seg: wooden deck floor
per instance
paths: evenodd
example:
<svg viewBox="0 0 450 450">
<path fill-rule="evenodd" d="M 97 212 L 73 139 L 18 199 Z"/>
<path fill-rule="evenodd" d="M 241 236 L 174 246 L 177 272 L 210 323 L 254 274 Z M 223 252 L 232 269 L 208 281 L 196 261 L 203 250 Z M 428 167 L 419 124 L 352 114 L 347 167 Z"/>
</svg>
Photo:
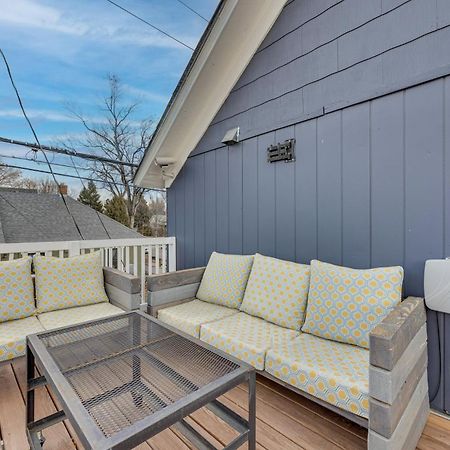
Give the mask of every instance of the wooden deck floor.
<svg viewBox="0 0 450 450">
<path fill-rule="evenodd" d="M 257 441 L 259 449 L 289 450 L 304 449 L 324 450 L 333 449 L 366 449 L 366 430 L 300 396 L 289 391 L 266 379 L 259 378 L 257 385 Z M 13 363 L 0 365 L 0 434 L 3 441 L 5 450 L 26 450 L 28 447 L 24 429 L 25 361 L 21 358 Z M 237 435 L 232 429 L 206 409 L 201 409 L 187 419 L 189 423 L 215 445 L 220 448 L 232 440 Z M 450 421 L 431 414 L 427 425 L 418 446 L 419 450 L 437 450 L 450 449 Z M 83 449 L 68 421 L 47 429 L 44 433 L 46 439 L 45 450 Z M 176 430 L 168 429 L 138 447 L 140 450 L 159 449 L 175 450 L 192 448 Z M 37 418 L 57 411 L 57 404 L 48 388 L 40 387 L 36 395 Z M 242 415 L 246 414 L 247 393 L 245 387 L 238 387 L 220 399 L 221 401 Z"/>
</svg>

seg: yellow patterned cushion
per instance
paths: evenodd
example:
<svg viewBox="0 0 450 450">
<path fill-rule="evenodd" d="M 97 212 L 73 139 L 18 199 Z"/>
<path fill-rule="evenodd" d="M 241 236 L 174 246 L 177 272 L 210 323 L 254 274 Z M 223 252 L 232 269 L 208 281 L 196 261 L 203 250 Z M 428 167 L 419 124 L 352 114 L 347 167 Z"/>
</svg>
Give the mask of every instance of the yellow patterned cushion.
<svg viewBox="0 0 450 450">
<path fill-rule="evenodd" d="M 195 299 L 193 301 L 167 308 L 162 309 L 158 311 L 158 319 L 165 323 L 174 327 L 186 333 L 198 338 L 200 334 L 200 325 L 227 317 L 238 313 L 237 310 Z"/>
<path fill-rule="evenodd" d="M 26 336 L 32 334 L 44 331 L 44 329 L 36 317 L 32 316 L 26 318 L 0 323 L 0 361 L 3 361 L 15 358 L 25 354 L 26 346 Z"/>
<path fill-rule="evenodd" d="M 365 270 L 359 270 L 342 267 L 314 260 L 311 263 L 311 277 L 306 317 L 302 331 L 333 340 L 358 345 L 365 348 L 369 348 L 369 333 L 401 300 L 403 273 L 402 267 L 388 267 Z"/>
<path fill-rule="evenodd" d="M 48 312 L 39 315 L 38 318 L 42 326 L 47 330 L 51 330 L 56 328 L 78 324 L 84 322 L 103 318 L 123 313 L 123 310 L 107 302 L 89 305 L 86 306 L 74 307 L 68 309 Z"/>
<path fill-rule="evenodd" d="M 368 417 L 369 402 L 368 397 L 369 387 L 368 383 L 369 361 L 369 351 L 359 347 L 328 340 L 303 333 L 293 340 L 277 344 L 267 352 L 265 370 L 279 379 L 299 389 L 338 407 L 363 417 Z"/>
<path fill-rule="evenodd" d="M 200 335 L 201 340 L 254 366 L 256 369 L 263 370 L 266 351 L 271 347 L 275 345 L 280 345 L 298 336 L 299 332 L 281 327 L 256 317 L 251 316 L 241 312 L 233 316 L 201 326 Z"/>
<path fill-rule="evenodd" d="M 230 255 L 213 252 L 210 258 L 197 293 L 197 298 L 204 301 L 217 304 L 231 308 L 239 308 L 243 298 L 246 286 L 253 261 L 253 256 L 243 255 Z"/>
<path fill-rule="evenodd" d="M 27 257 L 15 260 L 0 262 L 0 322 L 23 318 L 33 315 L 35 312 L 34 291 L 31 270 L 31 258 Z"/>
<path fill-rule="evenodd" d="M 105 292 L 101 257 L 100 252 L 94 252 L 89 254 L 68 258 L 47 257 L 38 255 L 34 257 L 37 308 L 39 313 L 102 302 L 107 302 L 108 298 Z"/>
<path fill-rule="evenodd" d="M 257 316 L 286 328 L 299 330 L 304 320 L 309 284 L 310 270 L 309 266 L 281 260 L 256 254 L 240 310 L 251 315 Z"/>
</svg>

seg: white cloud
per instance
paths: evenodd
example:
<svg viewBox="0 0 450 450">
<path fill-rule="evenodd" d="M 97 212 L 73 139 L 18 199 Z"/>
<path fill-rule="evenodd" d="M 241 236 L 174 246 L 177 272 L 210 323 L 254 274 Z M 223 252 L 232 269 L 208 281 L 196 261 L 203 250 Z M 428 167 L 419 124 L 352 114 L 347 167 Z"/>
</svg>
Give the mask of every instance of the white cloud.
<svg viewBox="0 0 450 450">
<path fill-rule="evenodd" d="M 40 109 L 26 109 L 27 115 L 31 120 L 40 120 L 54 122 L 67 122 L 78 123 L 81 121 L 79 119 L 68 114 L 61 113 L 50 110 Z M 23 115 L 22 112 L 16 109 L 0 109 L 0 117 L 7 118 L 19 118 L 23 119 Z M 105 123 L 108 121 L 102 117 L 87 117 L 87 120 L 93 123 Z"/>
<path fill-rule="evenodd" d="M 78 35 L 82 35 L 88 31 L 88 27 L 80 23 L 69 23 L 63 19 L 63 14 L 55 8 L 39 4 L 35 1 L 31 0 L 16 0 L 13 2 L 8 2 L 6 6 L 3 5 L 0 21 L 8 22 L 14 25 L 33 27 L 65 33 Z"/>
<path fill-rule="evenodd" d="M 123 89 L 132 95 L 142 99 L 160 103 L 165 104 L 169 101 L 169 96 L 161 94 L 146 90 L 137 88 L 136 88 L 127 84 L 123 85 Z"/>
<path fill-rule="evenodd" d="M 102 20 L 98 20 L 97 14 L 80 15 L 73 12 L 67 13 L 56 8 L 41 4 L 36 0 L 16 0 L 7 2 L 7 6 L 3 5 L 0 21 L 15 26 L 39 28 L 41 30 L 63 34 L 121 44 L 130 44 L 145 47 L 184 48 L 179 44 L 144 25 L 137 23 L 135 19 L 125 16 L 123 12 L 112 10 L 102 14 Z M 195 46 L 198 37 L 186 35 L 178 35 L 177 38 L 191 46 Z"/>
</svg>

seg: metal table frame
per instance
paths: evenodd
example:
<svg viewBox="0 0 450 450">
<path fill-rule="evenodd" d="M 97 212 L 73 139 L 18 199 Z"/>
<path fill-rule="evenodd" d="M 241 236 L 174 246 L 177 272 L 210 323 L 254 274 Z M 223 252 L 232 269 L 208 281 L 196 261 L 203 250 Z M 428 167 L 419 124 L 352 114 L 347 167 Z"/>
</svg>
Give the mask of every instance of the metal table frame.
<svg viewBox="0 0 450 450">
<path fill-rule="evenodd" d="M 239 366 L 237 369 L 203 386 L 187 395 L 110 436 L 106 437 L 92 418 L 40 338 L 45 332 L 27 336 L 27 371 L 26 427 L 28 439 L 32 450 L 44 449 L 44 440 L 42 430 L 66 419 L 70 421 L 85 449 L 105 450 L 110 449 L 131 449 L 169 427 L 174 426 L 191 442 L 198 448 L 211 450 L 216 448 L 187 423 L 184 418 L 200 408 L 206 407 L 240 433 L 224 449 L 236 449 L 247 441 L 249 450 L 255 449 L 256 403 L 255 389 L 256 385 L 256 376 L 254 368 L 239 360 L 201 341 L 160 322 L 156 319 L 142 312 L 132 312 L 113 317 L 116 318 L 125 317 L 135 314 L 155 323 L 188 340 L 223 357 Z M 244 382 L 248 383 L 248 421 L 235 412 L 218 401 L 217 398 Z M 61 410 L 47 417 L 35 420 L 35 388 L 48 384 L 61 405 Z M 133 377 L 140 377 L 140 357 L 133 354 Z M 80 327 L 79 325 L 64 327 L 51 331 L 65 330 Z M 85 324 L 94 324 L 104 319 L 85 322 Z M 36 377 L 36 365 L 42 375 Z M 133 401 L 138 403 L 139 399 L 133 397 Z M 177 377 L 183 376 L 175 371 Z"/>
</svg>

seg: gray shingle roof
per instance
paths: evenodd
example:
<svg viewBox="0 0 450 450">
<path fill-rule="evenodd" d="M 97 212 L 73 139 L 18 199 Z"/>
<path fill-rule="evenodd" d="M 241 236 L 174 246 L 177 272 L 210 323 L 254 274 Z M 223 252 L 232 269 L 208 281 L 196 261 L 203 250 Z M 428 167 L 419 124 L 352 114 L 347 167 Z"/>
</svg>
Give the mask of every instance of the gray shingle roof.
<svg viewBox="0 0 450 450">
<path fill-rule="evenodd" d="M 60 196 L 56 194 L 40 194 L 33 190 L 4 188 L 0 188 L 0 242 L 8 243 L 27 242 L 106 239 L 137 238 L 144 236 L 102 214 L 68 196 L 64 196 L 73 218 L 70 216 Z M 74 224 L 74 218 L 80 230 L 81 236 Z"/>
</svg>

